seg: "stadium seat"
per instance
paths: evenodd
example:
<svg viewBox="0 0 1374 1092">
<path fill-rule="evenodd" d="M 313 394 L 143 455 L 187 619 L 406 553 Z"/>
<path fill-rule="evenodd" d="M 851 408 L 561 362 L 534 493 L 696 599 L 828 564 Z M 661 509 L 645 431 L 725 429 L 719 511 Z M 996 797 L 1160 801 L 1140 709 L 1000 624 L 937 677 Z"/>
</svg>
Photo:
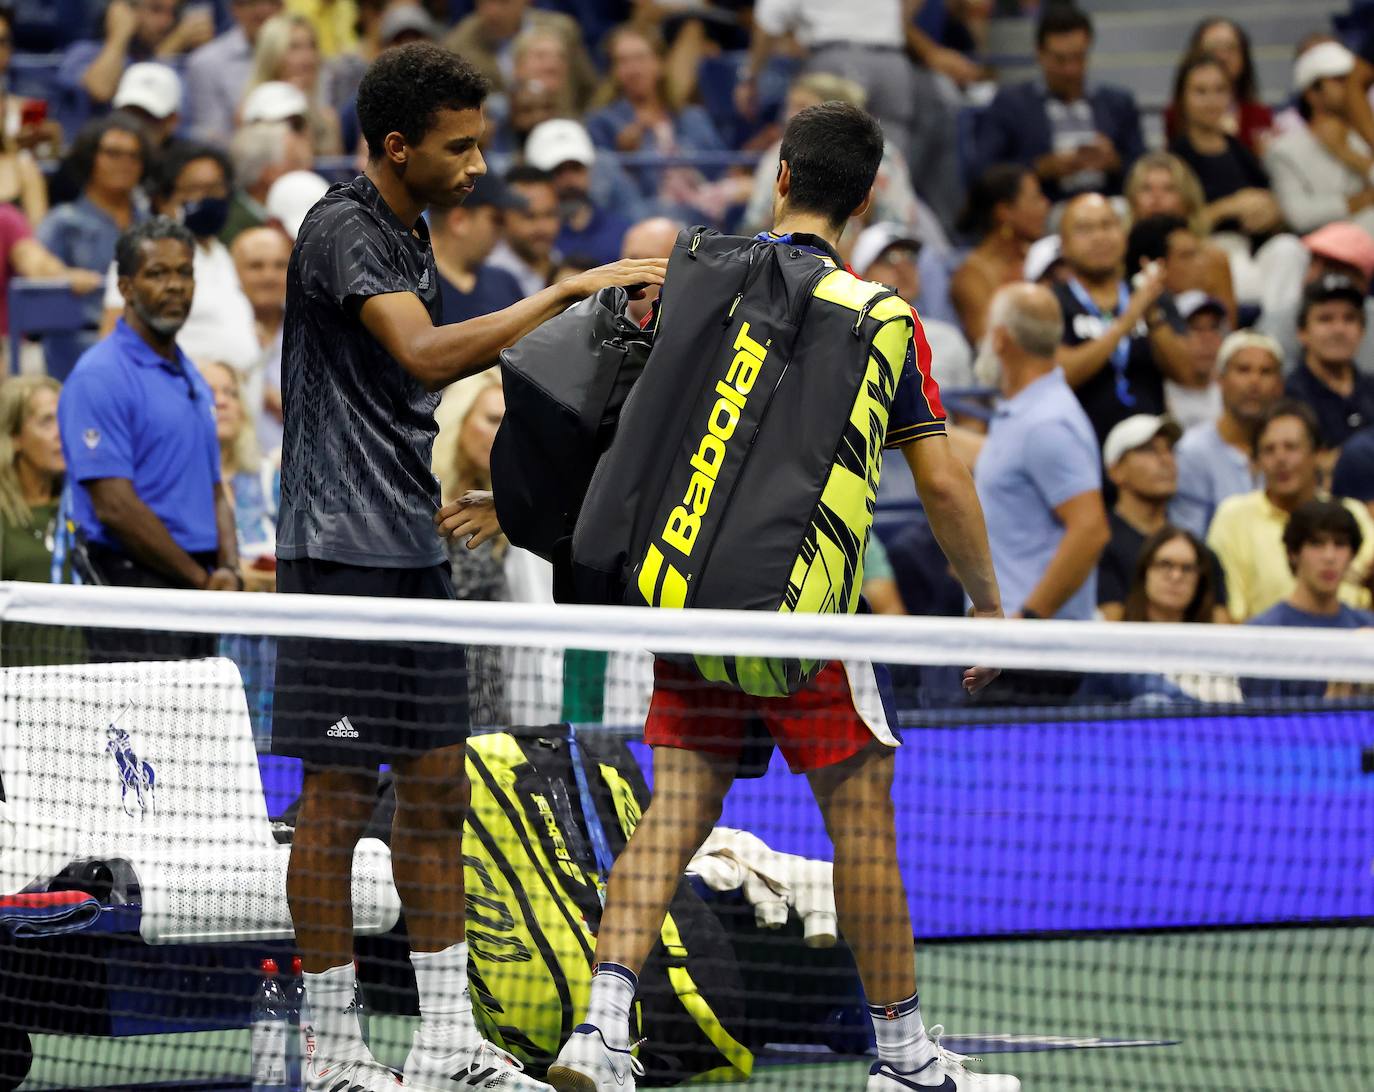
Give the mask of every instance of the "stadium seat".
<svg viewBox="0 0 1374 1092">
<path fill-rule="evenodd" d="M 8 846 L 0 842 L 0 891 L 14 891 L 52 877 L 77 858 L 128 862 L 132 874 L 116 877 L 137 882 L 141 906 L 140 935 L 149 945 L 292 938 L 285 882 L 290 847 L 276 842 L 268 816 L 241 678 L 230 660 L 0 669 L 0 773 L 5 793 L 1 830 L 10 830 Z M 362 839 L 353 858 L 354 929 L 363 934 L 387 933 L 399 919 L 400 901 L 391 877 L 389 849 L 377 839 Z"/>
<path fill-rule="evenodd" d="M 82 300 L 74 294 L 65 282 L 45 279 L 17 278 L 10 282 L 8 304 L 11 372 L 18 373 L 22 342 L 25 337 L 43 336 L 47 373 L 62 381 L 69 375 L 83 348 L 78 335 L 86 328 Z"/>
</svg>

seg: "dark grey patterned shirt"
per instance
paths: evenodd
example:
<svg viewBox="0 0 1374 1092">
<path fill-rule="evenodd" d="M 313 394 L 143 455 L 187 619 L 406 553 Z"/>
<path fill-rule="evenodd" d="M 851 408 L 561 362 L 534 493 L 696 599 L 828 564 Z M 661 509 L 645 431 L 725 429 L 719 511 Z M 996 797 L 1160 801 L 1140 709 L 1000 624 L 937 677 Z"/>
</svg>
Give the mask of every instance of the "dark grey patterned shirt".
<svg viewBox="0 0 1374 1092">
<path fill-rule="evenodd" d="M 282 363 L 284 418 L 277 556 L 287 560 L 308 557 L 370 567 L 417 568 L 441 563 L 446 553 L 431 521 L 439 503 L 439 487 L 430 468 L 439 393 L 429 393 L 395 361 L 364 327 L 358 315 L 364 300 L 379 295 L 408 291 L 420 297 L 436 325 L 441 319 L 440 289 L 425 221 L 411 229 L 396 217 L 371 181 L 361 176 L 331 189 L 308 214 L 300 230 L 288 270 Z"/>
</svg>

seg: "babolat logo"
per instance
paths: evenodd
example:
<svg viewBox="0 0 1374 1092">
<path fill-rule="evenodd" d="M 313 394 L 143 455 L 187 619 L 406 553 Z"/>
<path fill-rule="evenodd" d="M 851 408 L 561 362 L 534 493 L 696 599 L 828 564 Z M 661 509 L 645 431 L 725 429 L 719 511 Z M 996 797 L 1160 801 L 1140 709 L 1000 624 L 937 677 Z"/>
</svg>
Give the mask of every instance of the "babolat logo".
<svg viewBox="0 0 1374 1092">
<path fill-rule="evenodd" d="M 744 321 L 732 342 L 733 358 L 715 388 L 718 398 L 709 410 L 705 430 L 690 461 L 693 472 L 681 502 L 672 509 L 661 532 L 648 548 L 640 568 L 638 587 L 648 605 L 680 608 L 686 604 L 687 580 L 677 566 L 665 560 L 664 548 L 671 548 L 685 560 L 691 558 L 704 518 L 709 508 L 730 441 L 735 434 L 743 411 L 767 356 L 768 347 L 749 336 L 750 324 Z"/>
</svg>

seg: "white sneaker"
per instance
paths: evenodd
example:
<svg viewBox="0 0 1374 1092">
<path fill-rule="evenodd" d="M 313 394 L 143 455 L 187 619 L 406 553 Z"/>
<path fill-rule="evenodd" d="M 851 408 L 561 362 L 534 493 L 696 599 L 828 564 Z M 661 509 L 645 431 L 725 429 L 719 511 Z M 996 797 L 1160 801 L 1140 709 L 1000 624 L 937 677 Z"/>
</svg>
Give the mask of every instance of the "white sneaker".
<svg viewBox="0 0 1374 1092">
<path fill-rule="evenodd" d="M 1020 1092 L 1021 1084 L 1018 1078 L 1008 1075 L 970 1073 L 964 1066 L 965 1061 L 978 1060 L 954 1053 L 941 1046 L 939 1041 L 944 1032 L 943 1025 L 936 1025 L 927 1032 L 937 1055 L 923 1067 L 911 1072 L 902 1072 L 881 1061 L 871 1067 L 865 1092 Z"/>
<path fill-rule="evenodd" d="M 435 1053 L 424 1046 L 417 1030 L 404 1067 L 403 1087 L 425 1092 L 552 1092 L 549 1086 L 524 1073 L 522 1063 L 506 1051 L 482 1039 L 476 1047 L 463 1047 L 447 1054 Z"/>
<path fill-rule="evenodd" d="M 559 1092 L 635 1092 L 635 1078 L 644 1074 L 643 1065 L 627 1050 L 609 1047 L 600 1029 L 592 1024 L 581 1024 L 576 1026 L 548 1072 L 549 1083 Z"/>
<path fill-rule="evenodd" d="M 401 1086 L 400 1078 L 393 1072 L 370 1057 L 346 1061 L 331 1062 L 315 1056 L 306 1063 L 304 1085 L 306 1092 L 398 1092 Z"/>
</svg>

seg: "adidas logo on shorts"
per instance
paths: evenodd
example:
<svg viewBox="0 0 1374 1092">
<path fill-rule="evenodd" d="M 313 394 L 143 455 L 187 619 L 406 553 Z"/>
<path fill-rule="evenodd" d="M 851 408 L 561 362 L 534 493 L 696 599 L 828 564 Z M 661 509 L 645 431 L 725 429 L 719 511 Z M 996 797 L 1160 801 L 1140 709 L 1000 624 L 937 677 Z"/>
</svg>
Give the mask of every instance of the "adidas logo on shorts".
<svg viewBox="0 0 1374 1092">
<path fill-rule="evenodd" d="M 333 738 L 344 738 L 355 739 L 359 738 L 360 734 L 352 725 L 348 717 L 344 717 L 327 730 L 326 735 Z"/>
</svg>

